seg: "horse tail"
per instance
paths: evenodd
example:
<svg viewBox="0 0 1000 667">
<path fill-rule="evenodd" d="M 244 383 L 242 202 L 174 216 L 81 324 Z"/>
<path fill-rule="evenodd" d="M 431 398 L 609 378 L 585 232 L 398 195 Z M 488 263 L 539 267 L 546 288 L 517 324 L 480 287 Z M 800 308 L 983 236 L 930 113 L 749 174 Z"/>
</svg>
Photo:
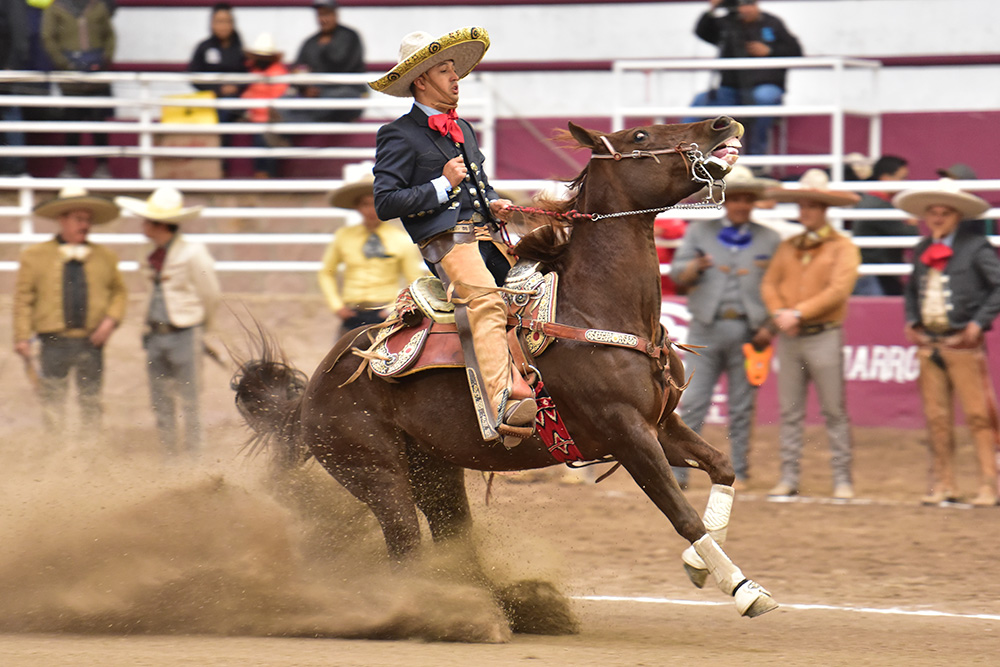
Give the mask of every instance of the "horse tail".
<svg viewBox="0 0 1000 667">
<path fill-rule="evenodd" d="M 250 455 L 267 450 L 275 464 L 283 468 L 295 467 L 308 459 L 309 453 L 306 447 L 298 441 L 297 432 L 305 388 L 309 377 L 289 363 L 276 340 L 256 322 L 257 333 L 248 331 L 254 358 L 237 363 L 239 367 L 231 380 L 230 387 L 234 390 L 237 409 L 254 433 L 245 445 Z"/>
</svg>

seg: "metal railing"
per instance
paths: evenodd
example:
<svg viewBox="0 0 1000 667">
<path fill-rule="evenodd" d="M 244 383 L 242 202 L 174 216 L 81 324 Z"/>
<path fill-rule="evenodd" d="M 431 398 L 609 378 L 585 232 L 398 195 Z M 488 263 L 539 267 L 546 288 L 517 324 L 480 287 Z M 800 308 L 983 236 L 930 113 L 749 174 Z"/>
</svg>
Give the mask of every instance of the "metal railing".
<svg viewBox="0 0 1000 667">
<path fill-rule="evenodd" d="M 752 155 L 741 158 L 747 166 L 773 166 L 818 165 L 830 168 L 832 180 L 839 181 L 843 179 L 845 119 L 848 115 L 868 118 L 868 156 L 875 158 L 881 154 L 881 111 L 875 107 L 876 95 L 872 94 L 850 106 L 846 100 L 845 73 L 852 69 L 869 73 L 871 90 L 878 91 L 881 62 L 837 57 L 777 57 L 769 58 L 683 59 L 649 60 L 620 60 L 613 63 L 615 106 L 612 116 L 612 129 L 625 129 L 625 118 L 651 117 L 661 120 L 665 118 L 704 117 L 708 108 L 711 113 L 736 117 L 787 117 L 830 116 L 831 150 L 824 154 L 776 155 Z M 747 105 L 700 107 L 668 105 L 651 102 L 630 104 L 626 79 L 628 73 L 641 73 L 648 79 L 667 72 L 688 72 L 706 70 L 756 70 L 760 69 L 831 70 L 835 81 L 828 87 L 831 98 L 829 104 L 813 105 L 786 104 L 771 106 Z M 648 84 L 637 89 L 649 90 Z"/>
<path fill-rule="evenodd" d="M 374 149 L 343 149 L 169 148 L 152 146 L 156 134 L 189 133 L 221 134 L 277 132 L 289 134 L 374 134 L 381 123 L 406 111 L 410 102 L 379 96 L 348 100 L 280 98 L 276 100 L 180 99 L 168 97 L 190 83 L 250 82 L 254 76 L 181 73 L 49 73 L 0 71 L 0 82 L 44 81 L 49 83 L 99 81 L 134 87 L 139 95 L 97 98 L 89 97 L 0 95 L 0 106 L 100 106 L 135 110 L 133 119 L 94 123 L 62 121 L 0 121 L 0 131 L 50 132 L 73 131 L 133 132 L 140 136 L 139 146 L 108 148 L 116 154 L 138 157 L 150 174 L 153 157 L 254 157 L 341 157 L 351 159 L 371 159 Z M 0 217 L 18 219 L 18 233 L 0 233 L 0 245 L 23 245 L 48 239 L 51 235 L 37 232 L 31 213 L 42 192 L 50 193 L 66 185 L 79 184 L 97 192 L 145 196 L 160 185 L 171 185 L 186 193 L 323 193 L 341 186 L 340 180 L 205 180 L 0 178 L 0 191 L 17 193 L 17 205 L 0 206 Z M 382 115 L 378 122 L 330 123 L 276 123 L 164 124 L 156 121 L 163 106 L 181 106 L 238 109 L 265 106 L 279 108 L 365 108 L 368 121 Z M 286 220 L 341 218 L 348 212 L 322 207 L 209 207 L 201 215 L 207 219 L 263 218 Z M 235 245 L 294 244 L 323 246 L 329 242 L 333 233 L 281 233 L 190 234 L 205 243 Z M 675 69 L 709 69 L 761 66 L 756 59 L 718 61 L 622 61 L 616 64 L 616 76 L 632 69 L 647 71 L 665 64 Z M 321 251 L 317 247 L 317 261 L 228 261 L 217 264 L 220 271 L 318 271 Z M 843 116 L 855 112 L 836 105 L 827 108 L 763 107 L 717 107 L 712 110 L 750 115 L 776 115 L 780 109 L 797 116 L 797 112 L 831 113 L 842 134 Z M 494 155 L 495 120 L 492 96 L 486 93 L 482 99 L 463 101 L 463 106 L 481 106 L 478 128 L 488 160 Z M 828 58 L 768 59 L 768 66 L 830 68 L 838 72 L 855 65 L 877 71 L 877 63 Z M 830 216 L 842 229 L 845 219 L 906 219 L 905 213 L 890 209 L 831 209 Z M 635 107 L 619 105 L 612 120 L 618 126 L 631 114 L 674 116 L 705 109 L 688 107 Z M 359 83 L 366 75 L 313 75 L 297 74 L 269 79 L 304 84 Z M 855 241 L 860 248 L 908 248 L 917 242 L 915 237 L 861 237 Z M 830 164 L 838 174 L 844 152 L 834 145 L 830 154 L 811 156 L 779 156 L 782 161 L 797 160 L 795 164 Z M 141 234 L 109 234 L 97 232 L 92 235 L 94 242 L 133 247 L 146 241 Z M 0 155 L 24 154 L 69 155 L 65 146 L 7 147 L 0 147 Z M 549 185 L 545 180 L 493 180 L 497 189 L 537 191 Z M 908 264 L 862 265 L 862 275 L 905 275 L 911 270 Z M 694 220 L 718 217 L 717 210 L 686 210 L 669 211 L 665 216 Z M 933 186 L 934 181 L 878 182 L 881 192 Z M 960 181 L 958 186 L 973 191 L 1000 191 L 1000 180 Z M 870 114 L 870 147 L 877 154 L 881 131 L 878 111 L 855 111 Z M 795 219 L 795 208 L 780 204 L 776 209 L 759 211 L 760 218 Z M 872 190 L 872 182 L 834 182 L 833 188 L 856 191 Z M 0 260 L 0 272 L 16 271 L 17 262 Z M 101 147 L 81 147 L 78 154 L 101 155 Z M 761 163 L 767 156 L 748 156 L 740 159 L 749 164 Z M 1000 208 L 988 211 L 986 218 L 1000 219 Z M 137 263 L 124 261 L 123 270 L 136 270 Z M 1000 237 L 990 237 L 994 245 L 1000 245 Z"/>
<path fill-rule="evenodd" d="M 125 133 L 136 134 L 138 139 L 136 146 L 64 146 L 60 145 L 0 146 L 0 157 L 50 157 L 55 156 L 136 158 L 139 162 L 139 178 L 153 179 L 153 158 L 270 158 L 370 160 L 374 158 L 374 134 L 386 120 L 400 115 L 409 109 L 411 101 L 373 93 L 359 98 L 307 98 L 283 97 L 272 99 L 221 98 L 209 99 L 175 98 L 170 96 L 192 91 L 184 87 L 196 84 L 288 83 L 293 85 L 365 84 L 370 77 L 365 74 L 310 74 L 300 73 L 271 77 L 242 74 L 0 71 L 0 84 L 41 83 L 50 86 L 53 95 L 0 95 L 0 107 L 69 108 L 103 108 L 121 110 L 114 121 L 0 121 L 0 132 L 40 133 L 77 132 Z M 315 122 L 162 123 L 158 120 L 164 107 L 206 108 L 220 110 L 268 109 L 273 110 L 343 110 L 362 109 L 365 115 L 359 121 L 340 123 Z M 171 134 L 366 135 L 370 136 L 369 147 L 177 147 L 155 146 L 155 136 Z M 463 116 L 474 122 L 485 156 L 488 173 L 492 173 L 495 137 L 495 117 L 492 96 L 463 98 Z M 58 85 L 68 83 L 105 83 L 131 94 L 110 96 L 77 96 L 61 94 Z M 477 83 L 478 75 L 472 74 L 469 79 Z"/>
</svg>

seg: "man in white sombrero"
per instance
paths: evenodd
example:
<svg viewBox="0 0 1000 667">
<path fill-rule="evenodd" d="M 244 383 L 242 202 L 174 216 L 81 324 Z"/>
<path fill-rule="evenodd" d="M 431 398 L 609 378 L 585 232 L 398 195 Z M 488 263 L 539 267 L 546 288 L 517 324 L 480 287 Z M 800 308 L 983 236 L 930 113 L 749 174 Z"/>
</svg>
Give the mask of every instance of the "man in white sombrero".
<svg viewBox="0 0 1000 667">
<path fill-rule="evenodd" d="M 803 233 L 781 242 L 761 283 L 762 296 L 778 330 L 777 352 L 779 361 L 778 386 L 781 417 L 780 440 L 781 474 L 779 483 L 769 492 L 773 497 L 798 494 L 807 390 L 810 381 L 815 385 L 825 420 L 833 475 L 833 498 L 845 500 L 853 497 L 851 432 L 845 401 L 842 348 L 843 344 L 842 324 L 846 316 L 848 300 L 857 279 L 860 253 L 851 240 L 833 229 L 826 216 L 830 206 L 850 206 L 857 203 L 859 196 L 851 192 L 831 190 L 826 172 L 810 168 L 801 177 L 796 188 L 769 189 L 763 194 L 767 199 L 798 204 L 800 222 L 805 229 Z"/>
<path fill-rule="evenodd" d="M 892 200 L 893 206 L 923 220 L 931 232 L 914 249 L 913 272 L 904 290 L 907 340 L 917 345 L 920 368 L 919 382 L 931 448 L 931 487 L 923 502 L 933 504 L 957 500 L 957 489 L 954 468 L 953 404 L 957 393 L 976 447 L 981 476 L 978 494 L 972 501 L 977 506 L 997 505 L 997 406 L 987 363 L 983 336 L 1000 312 L 1000 258 L 985 236 L 960 228 L 961 221 L 981 219 L 989 208 L 989 203 L 975 195 L 961 190 L 947 177 L 934 188 L 899 192 Z"/>
<path fill-rule="evenodd" d="M 725 372 L 727 379 L 729 435 L 732 462 L 736 477 L 735 488 L 745 487 L 749 472 L 749 448 L 756 389 L 749 381 L 745 367 L 744 344 L 751 343 L 760 351 L 770 346 L 772 334 L 770 318 L 760 294 L 761 279 L 780 241 L 778 233 L 751 220 L 756 203 L 767 188 L 779 185 L 775 180 L 756 177 L 749 168 L 737 164 L 725 177 L 725 216 L 719 219 L 694 222 L 688 226 L 681 244 L 672 262 L 671 276 L 677 284 L 687 288 L 687 307 L 692 314 L 687 343 L 705 347 L 694 361 L 697 368 L 681 401 L 681 415 L 685 423 L 700 434 L 713 398 L 715 384 Z M 686 483 L 688 468 L 679 468 L 675 473 L 679 483 Z"/>
<path fill-rule="evenodd" d="M 181 227 L 199 215 L 203 207 L 185 207 L 182 194 L 173 187 L 160 187 L 145 200 L 120 196 L 115 200 L 121 208 L 141 218 L 143 234 L 154 244 L 142 265 L 151 283 L 150 297 L 147 305 L 143 341 L 147 354 L 147 367 L 151 397 L 160 439 L 166 454 L 174 455 L 181 449 L 177 436 L 177 411 L 183 414 L 185 436 L 183 447 L 189 454 L 197 454 L 201 446 L 201 428 L 198 395 L 200 384 L 200 364 L 204 328 L 209 324 L 220 298 L 220 289 L 214 268 L 214 262 L 205 245 L 187 240 L 180 231 Z"/>
<path fill-rule="evenodd" d="M 375 212 L 373 189 L 374 177 L 367 168 L 358 178 L 347 182 L 331 194 L 329 200 L 332 206 L 356 211 L 361 217 L 361 224 L 345 226 L 338 230 L 324 254 L 318 280 L 331 311 L 342 319 L 341 334 L 358 327 L 383 321 L 387 314 L 386 308 L 392 304 L 404 281 L 409 283 L 426 274 L 418 250 L 406 233 L 396 225 L 381 221 Z M 342 278 L 337 281 L 342 268 Z"/>
<path fill-rule="evenodd" d="M 467 306 L 457 305 L 456 316 L 472 392 L 483 437 L 489 441 L 502 437 L 509 448 L 532 432 L 536 408 L 531 389 L 512 365 L 506 339 L 507 310 L 499 293 L 474 289 L 501 284 L 510 266 L 500 235 L 501 220 L 508 218 L 510 202 L 499 197 L 491 185 L 483 167 L 484 158 L 471 125 L 455 114 L 459 101 L 459 81 L 476 67 L 490 44 L 485 29 L 470 26 L 436 38 L 426 32 L 413 32 L 402 39 L 398 64 L 384 76 L 369 84 L 374 90 L 398 97 L 414 97 L 414 104 L 410 112 L 378 130 L 374 192 L 376 209 L 381 220 L 399 217 L 434 273 L 462 299 L 470 299 Z"/>
<path fill-rule="evenodd" d="M 90 242 L 88 238 L 91 227 L 118 219 L 119 209 L 111 200 L 92 195 L 80 187 L 65 187 L 54 199 L 35 207 L 34 216 L 57 222 L 60 231 L 52 240 L 26 248 L 22 253 L 16 280 L 13 315 L 15 351 L 30 363 L 32 337 L 36 335 L 40 343 L 40 368 L 39 389 L 46 427 L 55 434 L 63 434 L 70 373 L 74 376 L 81 419 L 81 437 L 96 438 L 101 428 L 101 396 L 104 346 L 124 316 L 127 294 L 118 266 L 118 256 L 105 246 Z"/>
</svg>

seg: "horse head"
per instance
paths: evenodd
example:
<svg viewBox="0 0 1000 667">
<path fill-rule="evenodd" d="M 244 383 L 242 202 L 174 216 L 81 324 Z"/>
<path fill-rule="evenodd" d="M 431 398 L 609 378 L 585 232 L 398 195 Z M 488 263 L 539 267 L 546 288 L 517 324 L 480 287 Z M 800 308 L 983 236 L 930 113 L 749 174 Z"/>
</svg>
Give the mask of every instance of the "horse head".
<svg viewBox="0 0 1000 667">
<path fill-rule="evenodd" d="M 673 205 L 701 189 L 710 180 L 719 180 L 739 158 L 740 138 L 745 130 L 740 123 L 725 115 L 710 120 L 685 124 L 641 126 L 608 134 L 592 131 L 569 122 L 570 135 L 582 146 L 592 151 L 588 180 L 601 182 L 600 192 L 594 192 L 580 198 L 581 210 L 611 212 L 609 206 L 619 210 L 641 210 Z M 586 187 L 584 182 L 581 186 L 581 195 Z"/>
</svg>

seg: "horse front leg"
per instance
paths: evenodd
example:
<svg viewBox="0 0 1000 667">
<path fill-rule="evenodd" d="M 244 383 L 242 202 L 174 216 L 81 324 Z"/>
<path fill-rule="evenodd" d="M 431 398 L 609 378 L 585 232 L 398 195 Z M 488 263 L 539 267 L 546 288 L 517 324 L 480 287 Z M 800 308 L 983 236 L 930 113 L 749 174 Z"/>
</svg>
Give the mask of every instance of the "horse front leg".
<svg viewBox="0 0 1000 667">
<path fill-rule="evenodd" d="M 723 592 L 733 597 L 740 615 L 754 617 L 775 609 L 777 605 L 766 590 L 743 575 L 742 571 L 732 562 L 712 536 L 675 481 L 668 461 L 658 441 L 656 431 L 637 416 L 620 422 L 621 432 L 626 434 L 626 444 L 613 453 L 651 500 L 671 522 L 677 532 L 690 542 L 692 547 Z"/>
<path fill-rule="evenodd" d="M 709 534 L 720 546 L 725 543 L 735 493 L 732 484 L 735 477 L 729 457 L 711 445 L 684 423 L 676 413 L 669 413 L 657 426 L 658 440 L 671 466 L 685 465 L 702 468 L 708 473 L 713 483 L 702 521 Z M 709 575 L 708 567 L 692 545 L 681 554 L 686 573 L 696 587 L 703 588 Z"/>
</svg>

